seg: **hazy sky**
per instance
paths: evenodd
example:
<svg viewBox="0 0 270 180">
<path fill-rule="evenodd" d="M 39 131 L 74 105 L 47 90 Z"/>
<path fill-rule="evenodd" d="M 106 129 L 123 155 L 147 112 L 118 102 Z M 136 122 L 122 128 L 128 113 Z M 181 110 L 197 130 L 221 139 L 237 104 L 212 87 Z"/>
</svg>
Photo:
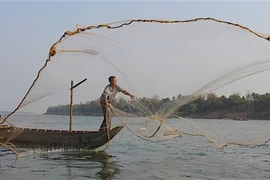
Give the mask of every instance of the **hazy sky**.
<svg viewBox="0 0 270 180">
<path fill-rule="evenodd" d="M 50 46 L 67 30 L 73 29 L 78 24 L 86 25 L 99 24 L 115 21 L 140 18 L 149 19 L 167 19 L 171 20 L 180 19 L 187 19 L 199 17 L 211 17 L 244 25 L 258 32 L 270 34 L 270 14 L 269 12 L 270 2 L 264 1 L 258 1 L 248 2 L 240 1 L 236 2 L 230 1 L 209 1 L 205 2 L 201 1 L 175 1 L 171 2 L 165 1 L 78 1 L 45 1 L 35 2 L 27 1 L 8 2 L 0 1 L 0 21 L 1 25 L 0 32 L 1 36 L 0 47 L 0 82 L 1 86 L 0 93 L 0 111 L 7 110 L 13 110 L 22 98 L 30 86 L 39 69 L 43 64 L 47 57 Z"/>
</svg>

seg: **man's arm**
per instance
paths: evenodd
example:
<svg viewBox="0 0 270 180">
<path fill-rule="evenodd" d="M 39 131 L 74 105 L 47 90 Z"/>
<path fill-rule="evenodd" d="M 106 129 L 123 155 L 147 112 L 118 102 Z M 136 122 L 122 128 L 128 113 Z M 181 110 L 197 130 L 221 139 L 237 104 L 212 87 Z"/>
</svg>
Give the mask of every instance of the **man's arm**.
<svg viewBox="0 0 270 180">
<path fill-rule="evenodd" d="M 121 92 L 126 95 L 129 96 L 130 96 L 131 99 L 134 99 L 134 95 L 131 94 L 125 90 L 122 90 Z"/>
<path fill-rule="evenodd" d="M 104 101 L 107 107 L 110 107 L 110 104 L 108 100 L 108 93 L 109 89 L 107 86 L 104 90 L 102 95 L 104 99 Z"/>
<path fill-rule="evenodd" d="M 105 103 L 107 107 L 110 107 L 110 103 L 108 102 L 107 95 L 105 95 L 104 98 Z"/>
</svg>

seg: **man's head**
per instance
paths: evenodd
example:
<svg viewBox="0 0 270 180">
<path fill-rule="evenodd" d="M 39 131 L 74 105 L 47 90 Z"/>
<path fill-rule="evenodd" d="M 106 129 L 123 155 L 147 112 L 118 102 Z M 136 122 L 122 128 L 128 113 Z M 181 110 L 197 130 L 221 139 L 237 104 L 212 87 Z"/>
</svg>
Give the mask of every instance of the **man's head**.
<svg viewBox="0 0 270 180">
<path fill-rule="evenodd" d="M 117 84 L 117 80 L 115 76 L 110 76 L 109 79 L 110 84 L 115 85 Z"/>
</svg>

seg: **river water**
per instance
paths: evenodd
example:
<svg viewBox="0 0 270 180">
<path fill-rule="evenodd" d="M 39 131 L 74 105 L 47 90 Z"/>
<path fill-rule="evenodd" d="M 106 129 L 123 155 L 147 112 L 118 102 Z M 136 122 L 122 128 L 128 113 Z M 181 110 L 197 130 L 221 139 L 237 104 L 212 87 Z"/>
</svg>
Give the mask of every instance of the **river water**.
<svg viewBox="0 0 270 180">
<path fill-rule="evenodd" d="M 55 179 L 129 179 L 170 179 L 174 180 L 183 179 L 205 179 L 209 180 L 216 179 L 270 179 L 270 144 L 252 148 L 244 146 L 231 145 L 222 149 L 217 148 L 214 144 L 208 142 L 204 137 L 183 135 L 182 137 L 167 141 L 159 142 L 149 142 L 139 138 L 124 128 L 111 142 L 105 152 L 64 152 L 60 151 L 48 152 L 33 152 L 29 150 L 27 155 L 18 158 L 10 151 L 0 148 L 0 180 L 31 179 L 46 179 L 50 180 Z M 211 131 L 220 127 L 217 131 L 221 131 L 222 128 L 225 133 L 230 130 L 229 134 L 236 134 L 250 139 L 254 135 L 268 133 L 270 126 L 270 121 L 247 121 L 243 122 L 228 120 L 196 120 Z M 68 117 L 62 116 L 42 116 L 39 121 L 32 122 L 42 128 L 68 129 Z M 86 127 L 92 130 L 97 129 L 103 119 L 100 117 L 78 117 L 73 117 L 73 129 L 85 129 Z M 25 125 L 23 119 L 32 119 L 25 115 L 17 118 L 17 124 Z M 176 127 L 179 121 L 174 121 Z"/>
</svg>

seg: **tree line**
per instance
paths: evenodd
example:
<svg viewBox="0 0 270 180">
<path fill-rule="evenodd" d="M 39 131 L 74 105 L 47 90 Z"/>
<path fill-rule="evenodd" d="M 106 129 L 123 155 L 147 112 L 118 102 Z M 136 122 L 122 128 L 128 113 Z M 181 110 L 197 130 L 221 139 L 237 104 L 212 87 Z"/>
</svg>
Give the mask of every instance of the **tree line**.
<svg viewBox="0 0 270 180">
<path fill-rule="evenodd" d="M 255 119 L 270 119 L 270 94 L 268 93 L 263 94 L 253 93 L 249 93 L 245 96 L 241 96 L 237 92 L 227 97 L 223 95 L 218 97 L 217 95 L 213 93 L 206 94 L 208 95 L 198 97 L 193 101 L 182 106 L 177 109 L 176 115 L 183 116 L 195 117 L 199 118 L 203 117 L 208 114 L 215 112 L 219 112 L 217 117 L 213 118 L 230 118 L 227 113 L 233 113 L 246 112 L 247 116 L 246 118 Z M 156 112 L 166 104 L 176 103 L 187 97 L 180 94 L 176 97 L 160 99 L 157 95 L 151 98 L 140 98 L 136 100 L 141 104 L 147 109 L 152 112 Z M 101 116 L 102 113 L 99 100 L 95 100 L 93 101 L 89 101 L 85 103 L 75 104 L 73 107 L 73 115 L 90 116 Z M 128 101 L 123 98 L 117 98 L 112 102 L 113 106 L 120 110 L 130 113 L 136 114 L 136 109 L 133 108 Z M 70 108 L 68 104 L 66 105 L 49 106 L 45 114 L 56 115 L 69 115 Z"/>
</svg>

